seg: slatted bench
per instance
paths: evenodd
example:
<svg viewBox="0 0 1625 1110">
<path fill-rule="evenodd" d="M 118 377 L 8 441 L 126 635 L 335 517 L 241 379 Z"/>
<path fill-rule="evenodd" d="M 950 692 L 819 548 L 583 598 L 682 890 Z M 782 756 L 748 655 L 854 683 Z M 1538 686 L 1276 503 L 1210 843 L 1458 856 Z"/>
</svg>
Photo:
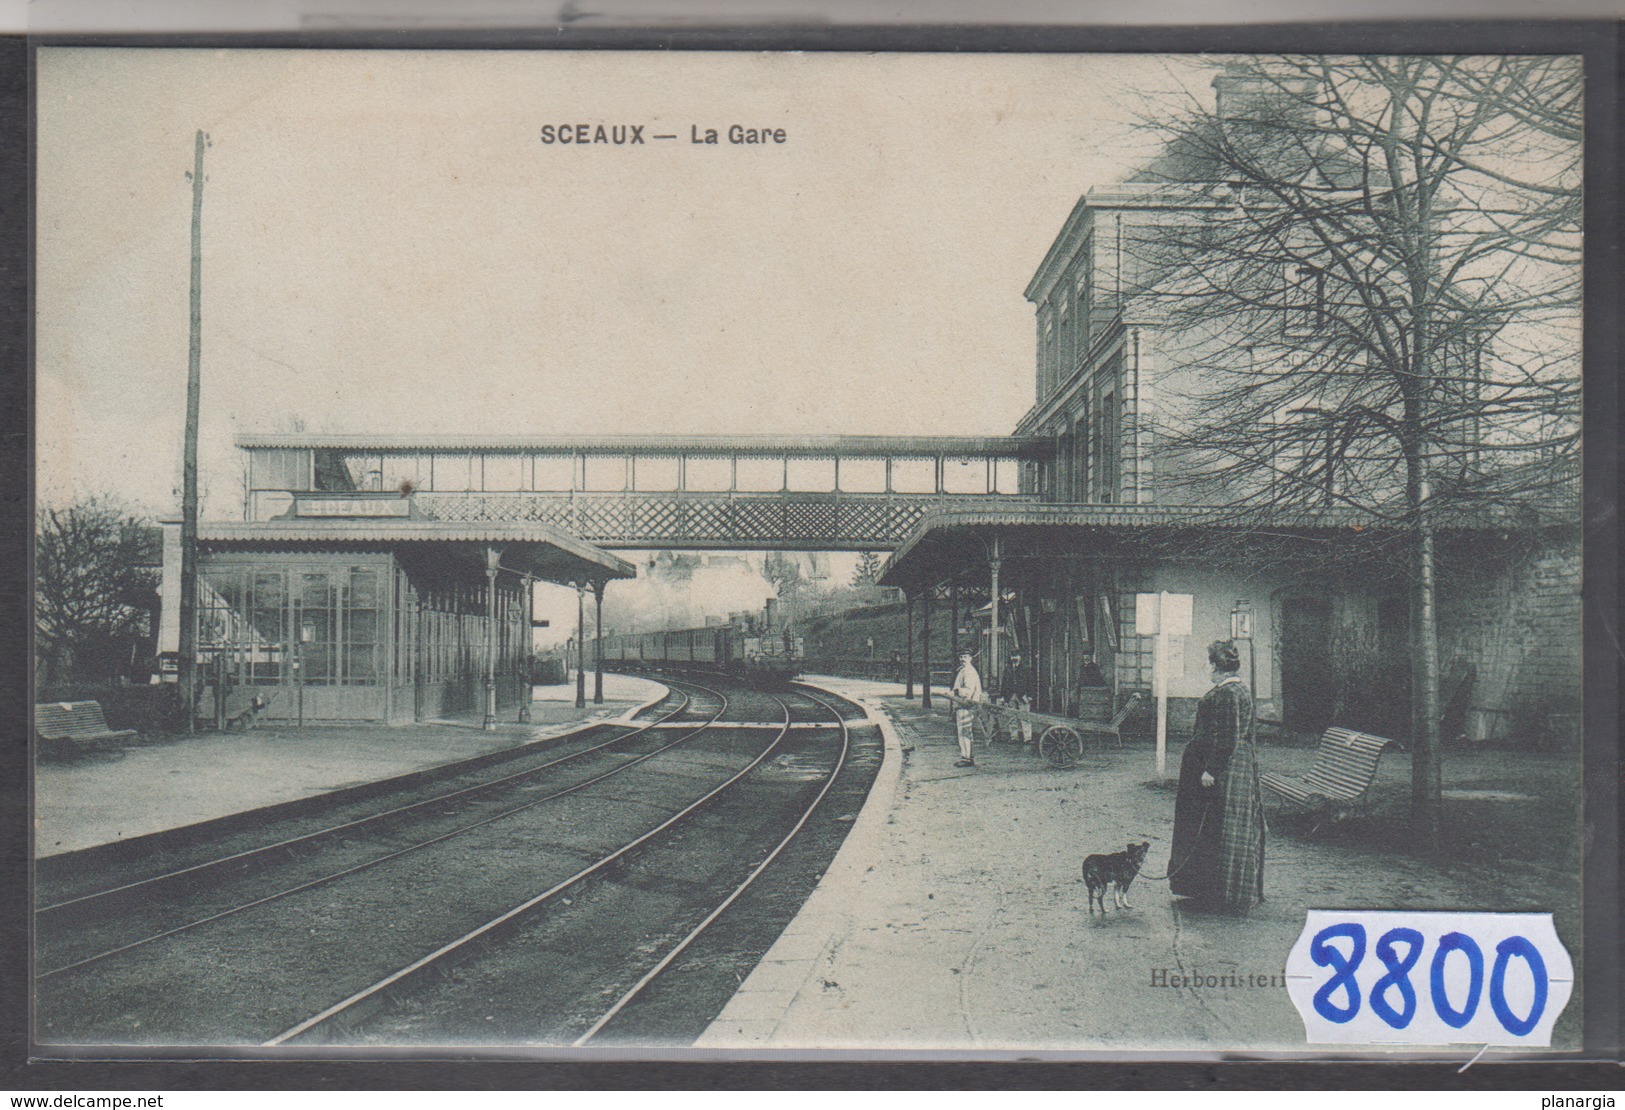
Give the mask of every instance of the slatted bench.
<svg viewBox="0 0 1625 1110">
<path fill-rule="evenodd" d="M 115 730 L 109 728 L 99 701 L 82 701 L 36 704 L 34 708 L 34 724 L 36 733 L 42 742 L 63 749 L 94 746 L 136 736 L 136 730 L 127 729 Z"/>
<path fill-rule="evenodd" d="M 1404 747 L 1397 741 L 1340 727 L 1331 727 L 1323 733 L 1311 770 L 1298 778 L 1271 772 L 1261 774 L 1260 781 L 1264 788 L 1302 810 L 1317 814 L 1321 819 L 1316 825 L 1350 816 L 1366 808 L 1381 756 L 1389 746 Z"/>
</svg>

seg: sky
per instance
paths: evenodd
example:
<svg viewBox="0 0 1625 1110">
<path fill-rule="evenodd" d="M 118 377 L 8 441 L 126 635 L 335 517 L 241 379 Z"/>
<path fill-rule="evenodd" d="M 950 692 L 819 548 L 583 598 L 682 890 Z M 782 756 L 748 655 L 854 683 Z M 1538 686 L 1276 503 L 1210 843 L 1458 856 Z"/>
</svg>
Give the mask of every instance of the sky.
<svg viewBox="0 0 1625 1110">
<path fill-rule="evenodd" d="M 238 512 L 236 433 L 295 429 L 389 433 L 738 433 L 1007 434 L 1032 400 L 1033 317 L 1022 291 L 1081 192 L 1130 170 L 1151 148 L 1133 126 L 1137 90 L 1178 86 L 1165 59 L 1117 56 L 261 51 L 49 48 L 39 51 L 36 352 L 38 495 L 47 501 L 108 492 L 152 514 L 174 513 L 178 500 L 187 343 L 193 133 L 209 133 L 203 213 L 202 464 L 206 518 Z M 642 124 L 644 145 L 544 145 L 543 124 Z M 783 128 L 785 143 L 728 144 L 726 127 Z M 718 146 L 692 144 L 690 127 L 718 129 Z"/>
<path fill-rule="evenodd" d="M 1151 156 L 1155 140 L 1135 124 L 1146 99 L 1206 89 L 1200 67 L 1151 56 L 291 51 L 45 48 L 37 54 L 36 495 L 45 504 L 109 495 L 154 518 L 178 518 L 186 375 L 194 133 L 208 133 L 203 211 L 200 473 L 205 520 L 241 516 L 241 466 L 233 437 L 249 431 L 547 435 L 589 433 L 995 435 L 1008 434 L 1033 400 L 1034 322 L 1023 290 L 1082 192 L 1118 179 Z M 544 144 L 544 125 L 642 126 L 643 144 Z M 783 143 L 730 144 L 733 125 L 784 134 Z M 538 599 L 563 627 L 574 623 L 572 598 Z M 713 599 L 719 613 L 741 606 L 737 588 Z"/>
</svg>

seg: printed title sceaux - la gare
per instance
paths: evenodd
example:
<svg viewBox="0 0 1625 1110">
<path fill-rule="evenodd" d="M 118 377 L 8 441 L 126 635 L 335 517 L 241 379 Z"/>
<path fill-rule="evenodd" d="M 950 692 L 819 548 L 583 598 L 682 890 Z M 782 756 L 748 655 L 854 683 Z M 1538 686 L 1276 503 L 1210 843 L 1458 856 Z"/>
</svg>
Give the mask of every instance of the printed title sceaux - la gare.
<svg viewBox="0 0 1625 1110">
<path fill-rule="evenodd" d="M 721 145 L 781 145 L 788 142 L 788 132 L 783 127 L 749 126 L 737 123 L 718 128 L 689 124 L 686 137 L 677 133 L 655 133 L 649 125 L 599 123 L 548 123 L 540 127 L 540 142 L 545 145 L 584 146 L 647 146 L 660 141 L 683 142 L 686 138 L 686 145 L 716 146 Z"/>
</svg>

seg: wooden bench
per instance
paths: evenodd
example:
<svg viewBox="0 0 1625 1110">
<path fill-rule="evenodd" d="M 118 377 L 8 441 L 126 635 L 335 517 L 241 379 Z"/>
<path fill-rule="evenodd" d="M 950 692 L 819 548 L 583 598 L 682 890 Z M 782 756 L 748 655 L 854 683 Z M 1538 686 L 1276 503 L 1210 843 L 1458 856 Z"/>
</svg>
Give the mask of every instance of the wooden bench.
<svg viewBox="0 0 1625 1110">
<path fill-rule="evenodd" d="M 1404 747 L 1397 741 L 1340 727 L 1331 727 L 1323 733 L 1311 770 L 1298 778 L 1270 772 L 1261 775 L 1260 782 L 1265 789 L 1303 810 L 1319 814 L 1322 823 L 1352 815 L 1366 807 L 1381 756 L 1389 746 Z"/>
<path fill-rule="evenodd" d="M 96 700 L 37 704 L 34 708 L 34 728 L 40 740 L 56 747 L 70 749 L 126 739 L 136 735 L 136 729 L 113 730 L 108 727 L 101 705 Z"/>
</svg>

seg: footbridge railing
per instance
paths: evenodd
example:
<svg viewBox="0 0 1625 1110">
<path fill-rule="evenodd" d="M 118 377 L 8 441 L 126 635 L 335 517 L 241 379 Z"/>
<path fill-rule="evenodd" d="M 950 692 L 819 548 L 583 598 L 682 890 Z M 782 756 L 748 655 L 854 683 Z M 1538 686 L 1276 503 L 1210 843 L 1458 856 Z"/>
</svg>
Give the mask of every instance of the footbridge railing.
<svg viewBox="0 0 1625 1110">
<path fill-rule="evenodd" d="M 540 522 L 558 527 L 590 543 L 611 548 L 660 548 L 677 547 L 723 549 L 775 548 L 866 551 L 896 548 L 929 510 L 1020 505 L 1037 499 L 1023 495 L 999 494 L 982 496 L 824 493 L 643 493 L 625 491 L 608 493 L 567 492 L 563 493 L 422 492 L 415 495 L 416 511 L 425 518 L 462 521 Z"/>
</svg>

